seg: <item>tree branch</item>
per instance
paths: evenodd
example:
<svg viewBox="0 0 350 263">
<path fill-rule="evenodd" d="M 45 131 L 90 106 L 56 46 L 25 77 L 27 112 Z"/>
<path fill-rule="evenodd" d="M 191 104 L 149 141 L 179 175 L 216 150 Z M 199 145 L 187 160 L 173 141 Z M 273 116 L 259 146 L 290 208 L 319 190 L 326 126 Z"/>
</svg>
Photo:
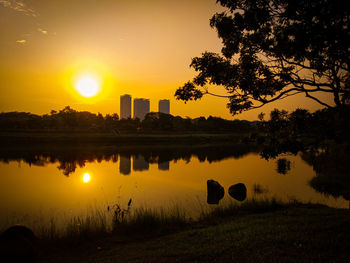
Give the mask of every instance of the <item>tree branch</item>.
<svg viewBox="0 0 350 263">
<path fill-rule="evenodd" d="M 329 108 L 333 108 L 333 107 L 321 101 L 315 97 L 310 95 L 308 92 L 304 92 L 306 93 L 306 97 L 310 97 L 309 98 L 314 100 L 320 104 Z"/>
<path fill-rule="evenodd" d="M 207 90 L 204 94 L 203 92 L 203 95 L 207 94 L 210 95 L 217 97 L 225 98 L 229 98 L 233 96 L 227 95 L 220 95 L 208 92 Z"/>
</svg>

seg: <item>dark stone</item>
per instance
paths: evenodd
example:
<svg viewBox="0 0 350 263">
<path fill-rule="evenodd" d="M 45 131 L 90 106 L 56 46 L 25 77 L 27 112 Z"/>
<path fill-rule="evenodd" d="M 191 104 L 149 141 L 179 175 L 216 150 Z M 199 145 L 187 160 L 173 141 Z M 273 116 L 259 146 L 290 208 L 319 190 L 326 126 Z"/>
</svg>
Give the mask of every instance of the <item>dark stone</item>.
<svg viewBox="0 0 350 263">
<path fill-rule="evenodd" d="M 224 197 L 225 192 L 224 189 L 217 181 L 213 180 L 208 180 L 207 183 L 207 203 L 210 204 L 218 204 L 220 200 Z"/>
<path fill-rule="evenodd" d="M 247 195 L 247 190 L 246 186 L 243 183 L 240 183 L 230 186 L 228 192 L 231 197 L 239 201 L 244 201 L 246 199 Z"/>
<path fill-rule="evenodd" d="M 32 230 L 27 227 L 20 225 L 17 225 L 13 226 L 4 231 L 1 236 L 2 239 L 16 239 L 19 237 L 23 237 L 31 241 L 35 240 L 36 238 Z"/>
<path fill-rule="evenodd" d="M 20 225 L 16 225 L 9 228 L 2 233 L 0 237 L 0 262 L 19 262 L 28 263 L 35 262 L 37 257 L 37 252 L 35 248 L 35 244 L 36 238 L 33 232 L 29 228 Z"/>
</svg>

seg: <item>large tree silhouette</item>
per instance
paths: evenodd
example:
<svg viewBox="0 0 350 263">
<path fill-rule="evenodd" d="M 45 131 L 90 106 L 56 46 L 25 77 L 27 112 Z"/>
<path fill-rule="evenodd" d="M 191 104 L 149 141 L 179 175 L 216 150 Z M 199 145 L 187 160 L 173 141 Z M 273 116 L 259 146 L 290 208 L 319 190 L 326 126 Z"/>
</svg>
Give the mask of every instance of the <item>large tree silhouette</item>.
<svg viewBox="0 0 350 263">
<path fill-rule="evenodd" d="M 205 94 L 221 96 L 211 92 L 208 88 L 225 88 L 229 99 L 228 108 L 233 115 L 249 109 L 258 108 L 277 100 L 303 93 L 307 97 L 326 107 L 341 109 L 350 102 L 350 81 L 349 72 L 350 50 L 349 22 L 350 12 L 346 1 L 334 0 L 221 0 L 216 1 L 228 10 L 221 13 L 216 13 L 210 21 L 211 27 L 215 28 L 223 43 L 222 54 L 206 52 L 200 57 L 193 58 L 191 65 L 198 73 L 195 78 L 176 90 L 175 97 L 184 101 L 200 99 Z M 335 103 L 319 99 L 319 93 L 327 93 Z"/>
</svg>

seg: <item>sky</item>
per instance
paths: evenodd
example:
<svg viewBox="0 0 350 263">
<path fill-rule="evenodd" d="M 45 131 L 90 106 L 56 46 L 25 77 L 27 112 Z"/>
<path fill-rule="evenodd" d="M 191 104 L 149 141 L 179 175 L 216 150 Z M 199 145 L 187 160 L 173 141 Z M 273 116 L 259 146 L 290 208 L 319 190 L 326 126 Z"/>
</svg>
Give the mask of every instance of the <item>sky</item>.
<svg viewBox="0 0 350 263">
<path fill-rule="evenodd" d="M 232 116 L 226 106 L 228 100 L 221 98 L 206 96 L 200 101 L 184 103 L 175 99 L 174 94 L 176 89 L 195 76 L 195 71 L 189 67 L 192 58 L 201 55 L 204 51 L 220 52 L 222 45 L 215 30 L 209 26 L 209 20 L 215 13 L 224 10 L 212 0 L 127 0 L 0 0 L 0 112 L 9 111 L 22 111 L 40 114 L 48 113 L 52 110 L 59 110 L 68 105 L 74 109 L 103 113 L 120 113 L 120 95 L 129 94 L 134 98 L 150 98 L 151 111 L 158 111 L 158 99 L 170 99 L 170 114 L 193 118 L 212 115 L 228 119 L 241 119 L 256 120 L 260 112 L 268 113 L 275 108 L 285 109 L 290 111 L 299 108 L 307 108 L 313 111 L 322 107 L 301 95 L 282 100 L 259 109 Z M 83 76 L 92 76 L 99 84 L 101 91 L 97 96 L 89 98 L 80 95 L 76 89 L 76 82 Z M 222 88 L 214 87 L 209 90 L 224 95 Z"/>
</svg>

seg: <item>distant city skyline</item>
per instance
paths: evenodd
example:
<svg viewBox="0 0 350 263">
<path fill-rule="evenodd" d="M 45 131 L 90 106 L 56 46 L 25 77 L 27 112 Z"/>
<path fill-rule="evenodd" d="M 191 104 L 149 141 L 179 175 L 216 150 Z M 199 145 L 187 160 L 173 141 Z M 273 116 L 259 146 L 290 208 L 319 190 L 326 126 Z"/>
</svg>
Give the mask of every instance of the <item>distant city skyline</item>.
<svg viewBox="0 0 350 263">
<path fill-rule="evenodd" d="M 150 113 L 150 101 L 149 99 L 141 98 L 134 98 L 133 103 L 132 102 L 132 95 L 130 94 L 125 94 L 120 96 L 120 119 L 124 119 L 131 118 L 132 115 L 134 119 L 136 118 L 140 118 L 138 119 L 143 120 L 146 114 Z M 170 114 L 170 100 L 166 99 L 162 99 L 158 101 L 158 112 L 169 114 Z M 132 104 L 133 106 L 133 111 L 132 108 Z"/>
<path fill-rule="evenodd" d="M 149 98 L 151 102 L 158 98 L 169 98 L 171 103 L 171 111 L 173 115 L 195 117 L 212 115 L 228 119 L 241 119 L 256 120 L 259 113 L 263 111 L 268 113 L 275 108 L 282 108 L 290 111 L 297 108 L 306 108 L 313 110 L 320 108 L 316 103 L 310 102 L 306 97 L 297 95 L 256 110 L 233 116 L 226 107 L 227 99 L 206 96 L 200 101 L 184 103 L 175 99 L 173 95 L 178 87 L 182 85 L 194 76 L 195 71 L 189 67 L 192 58 L 198 56 L 204 51 L 220 52 L 222 45 L 217 33 L 209 24 L 209 19 L 216 13 L 224 10 L 213 0 L 189 1 L 185 0 L 173 1 L 124 1 L 120 0 L 110 1 L 57 0 L 41 1 L 25 1 L 25 5 L 20 10 L 11 8 L 12 5 L 0 4 L 0 15 L 3 25 L 0 30 L 0 55 L 1 59 L 0 76 L 1 81 L 0 94 L 0 111 L 19 111 L 40 114 L 61 109 L 68 105 L 77 110 L 108 114 L 118 111 L 120 95 L 128 93 L 135 94 L 142 98 Z M 91 97 L 82 96 L 76 90 L 76 84 L 83 75 L 87 80 L 96 84 L 96 95 Z M 153 102 L 149 111 L 157 111 L 158 106 Z M 92 94 L 84 91 L 85 95 Z"/>
</svg>

